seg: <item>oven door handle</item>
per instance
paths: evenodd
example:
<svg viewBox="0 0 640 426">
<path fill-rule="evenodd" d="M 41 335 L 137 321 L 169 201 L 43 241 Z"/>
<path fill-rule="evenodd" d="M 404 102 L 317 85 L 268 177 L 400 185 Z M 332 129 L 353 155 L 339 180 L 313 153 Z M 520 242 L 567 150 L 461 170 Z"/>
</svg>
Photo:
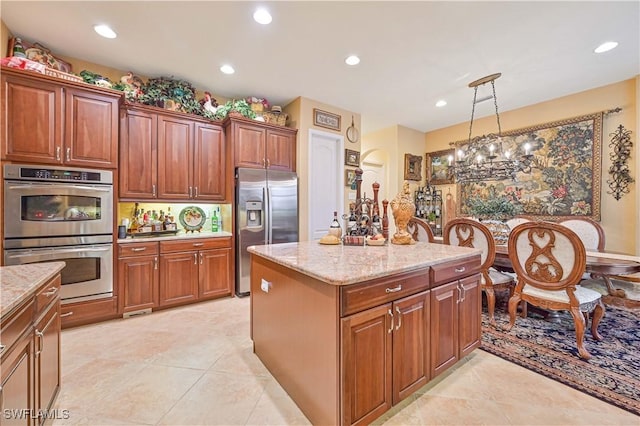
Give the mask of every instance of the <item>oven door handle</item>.
<svg viewBox="0 0 640 426">
<path fill-rule="evenodd" d="M 22 183 L 15 183 L 8 187 L 8 189 L 50 189 L 54 188 L 58 189 L 62 188 L 88 191 L 105 192 L 112 192 L 112 187 L 105 188 L 93 186 L 72 185 L 62 184 L 44 184 Z"/>
<path fill-rule="evenodd" d="M 19 258 L 45 254 L 54 253 L 57 255 L 66 253 L 89 252 L 102 252 L 109 251 L 111 247 L 106 247 L 104 248 L 88 248 L 66 249 L 57 249 L 53 250 L 47 249 L 40 251 L 35 251 L 31 250 L 27 253 L 17 253 L 15 254 L 7 253 L 7 258 Z"/>
</svg>

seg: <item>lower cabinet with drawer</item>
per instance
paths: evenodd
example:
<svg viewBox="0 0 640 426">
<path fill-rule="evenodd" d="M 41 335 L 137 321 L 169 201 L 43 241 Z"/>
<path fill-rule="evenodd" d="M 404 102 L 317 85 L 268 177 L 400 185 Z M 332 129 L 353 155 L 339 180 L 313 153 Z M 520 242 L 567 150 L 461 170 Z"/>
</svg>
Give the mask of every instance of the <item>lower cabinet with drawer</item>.
<svg viewBox="0 0 640 426">
<path fill-rule="evenodd" d="M 122 313 L 127 313 L 147 309 L 153 309 L 180 305 L 218 297 L 232 295 L 233 278 L 231 246 L 231 237 L 227 238 L 213 238 L 185 239 L 155 242 L 134 242 L 119 245 L 119 284 Z"/>
<path fill-rule="evenodd" d="M 35 295 L 28 298 L 10 314 L 0 320 L 0 335 L 1 339 L 0 350 L 0 406 L 2 418 L 2 424 L 43 425 L 47 419 L 47 414 L 61 387 L 61 350 L 60 293 L 61 277 L 57 275 L 37 290 Z"/>
<path fill-rule="evenodd" d="M 431 377 L 434 378 L 445 371 L 480 345 L 481 333 L 481 291 L 480 276 L 472 262 L 462 263 L 451 263 L 432 267 L 432 272 L 433 287 L 431 291 L 431 322 L 430 326 L 431 342 Z M 474 275 L 468 275 L 475 270 Z"/>
</svg>

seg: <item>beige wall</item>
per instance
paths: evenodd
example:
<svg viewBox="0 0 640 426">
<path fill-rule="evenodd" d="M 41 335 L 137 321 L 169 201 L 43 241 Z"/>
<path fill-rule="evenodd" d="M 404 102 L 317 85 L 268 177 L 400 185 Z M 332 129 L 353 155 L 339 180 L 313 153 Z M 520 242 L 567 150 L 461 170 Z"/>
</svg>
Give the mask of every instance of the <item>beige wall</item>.
<svg viewBox="0 0 640 426">
<path fill-rule="evenodd" d="M 635 184 L 631 184 L 631 192 L 617 201 L 607 192 L 608 170 L 611 164 L 608 145 L 611 139 L 611 135 L 620 124 L 632 132 L 633 149 L 630 164 L 631 175 L 637 179 L 640 168 L 637 137 L 640 118 L 637 109 L 640 96 L 640 76 L 635 78 L 518 109 L 501 113 L 501 122 L 503 131 L 513 130 L 530 126 L 621 107 L 622 112 L 605 116 L 603 121 L 602 160 L 601 222 L 606 234 L 606 249 L 637 255 L 640 248 L 638 235 L 640 228 L 638 214 L 638 192 Z M 462 140 L 468 138 L 469 122 L 459 124 L 425 133 L 425 144 L 428 152 L 450 148 L 447 142 Z M 496 131 L 495 116 L 489 116 L 474 121 L 474 136 Z M 443 194 L 448 191 L 447 187 L 443 187 Z"/>
<path fill-rule="evenodd" d="M 299 241 L 305 241 L 309 239 L 308 227 L 309 209 L 309 197 L 314 195 L 307 192 L 309 181 L 308 171 L 309 141 L 309 130 L 314 129 L 340 136 L 345 140 L 345 148 L 361 152 L 361 139 L 356 143 L 349 143 L 345 136 L 346 128 L 350 126 L 352 117 L 356 128 L 360 130 L 360 115 L 354 112 L 343 109 L 300 96 L 282 109 L 290 115 L 289 126 L 298 128 L 296 161 L 299 181 Z M 315 108 L 341 116 L 341 130 L 337 131 L 313 125 L 313 112 Z M 344 199 L 344 205 L 348 206 L 348 195 L 349 191 L 346 187 L 342 186 L 345 190 Z M 327 218 L 327 228 L 329 227 L 332 218 Z M 344 172 L 340 180 L 344 179 Z M 342 170 L 347 168 L 343 166 Z"/>
<path fill-rule="evenodd" d="M 411 193 L 419 186 L 424 186 L 426 181 L 424 132 L 397 125 L 364 135 L 362 139 L 362 154 L 361 161 L 369 160 L 373 162 L 384 163 L 386 167 L 387 179 L 381 183 L 380 198 L 387 198 L 390 202 L 402 189 L 404 180 L 405 154 L 410 154 L 422 157 L 421 176 L 421 181 L 409 181 Z M 395 232 L 395 224 L 390 210 L 388 210 L 390 222 L 390 233 Z"/>
</svg>

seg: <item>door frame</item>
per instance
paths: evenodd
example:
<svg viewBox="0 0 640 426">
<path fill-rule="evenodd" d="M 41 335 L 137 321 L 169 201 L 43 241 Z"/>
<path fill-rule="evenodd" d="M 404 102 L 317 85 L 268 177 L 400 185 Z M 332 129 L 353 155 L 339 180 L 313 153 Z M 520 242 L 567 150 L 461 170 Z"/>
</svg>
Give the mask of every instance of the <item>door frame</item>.
<svg viewBox="0 0 640 426">
<path fill-rule="evenodd" d="M 307 159 L 309 167 L 308 171 L 311 172 L 312 156 L 312 150 L 311 146 L 314 136 L 317 136 L 335 140 L 337 144 L 338 150 L 337 157 L 338 161 L 337 168 L 339 170 L 344 170 L 344 156 L 345 152 L 344 143 L 344 138 L 342 135 L 310 128 L 308 135 L 308 154 Z M 340 212 L 344 212 L 345 199 L 345 189 L 342 175 L 339 175 L 336 181 L 337 183 L 336 194 L 339 195 L 337 200 L 338 202 L 337 210 Z M 307 214 L 309 219 L 307 225 L 308 239 L 312 241 L 312 227 L 310 211 L 310 206 L 311 202 L 309 197 L 307 205 Z M 312 185 L 311 173 L 308 173 L 307 186 L 307 194 L 311 194 Z M 340 217 L 342 213 L 339 214 Z"/>
</svg>

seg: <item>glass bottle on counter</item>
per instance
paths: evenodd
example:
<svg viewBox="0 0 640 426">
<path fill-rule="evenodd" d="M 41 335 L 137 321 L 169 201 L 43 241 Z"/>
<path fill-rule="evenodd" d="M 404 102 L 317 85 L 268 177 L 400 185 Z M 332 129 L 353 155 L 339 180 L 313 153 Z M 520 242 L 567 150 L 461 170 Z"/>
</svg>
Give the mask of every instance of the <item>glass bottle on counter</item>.
<svg viewBox="0 0 640 426">
<path fill-rule="evenodd" d="M 218 227 L 218 218 L 217 213 L 215 208 L 214 207 L 213 212 L 211 218 L 211 231 L 214 232 L 218 232 L 219 228 Z"/>
<path fill-rule="evenodd" d="M 333 219 L 330 225 L 329 233 L 332 235 L 336 236 L 337 238 L 341 238 L 342 234 L 342 229 L 338 220 L 337 213 L 337 211 L 334 211 Z"/>
</svg>

